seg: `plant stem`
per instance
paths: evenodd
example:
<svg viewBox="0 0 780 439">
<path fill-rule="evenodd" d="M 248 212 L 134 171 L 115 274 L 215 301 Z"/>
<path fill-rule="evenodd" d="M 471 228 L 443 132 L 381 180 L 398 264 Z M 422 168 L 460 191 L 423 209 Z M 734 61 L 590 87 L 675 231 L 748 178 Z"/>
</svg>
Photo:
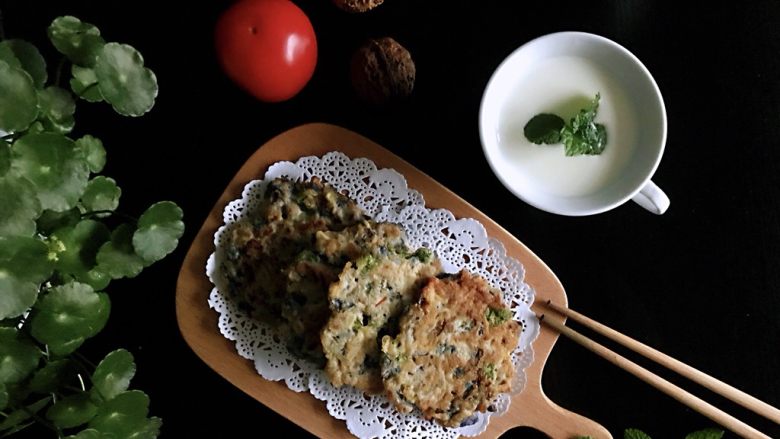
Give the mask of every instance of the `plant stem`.
<svg viewBox="0 0 780 439">
<path fill-rule="evenodd" d="M 54 85 L 59 86 L 60 84 L 61 77 L 62 71 L 67 60 L 65 56 L 64 56 L 62 57 L 61 57 L 57 66 L 55 76 Z"/>
<path fill-rule="evenodd" d="M 66 385 L 61 388 L 68 390 L 79 393 L 83 393 L 87 391 L 86 390 L 79 387 L 77 387 L 70 385 Z"/>
<path fill-rule="evenodd" d="M 36 413 L 30 410 L 26 407 L 21 407 L 24 411 L 39 423 L 52 430 L 56 432 L 60 438 L 64 436 L 61 429 L 44 418 L 43 418 Z"/>
<path fill-rule="evenodd" d="M 75 350 L 73 353 L 77 358 L 85 363 L 93 369 L 97 366 L 84 356 Z"/>
<path fill-rule="evenodd" d="M 77 374 L 79 377 L 83 374 L 85 376 L 90 377 L 92 372 L 87 367 L 82 361 L 75 357 L 76 356 L 71 355 L 70 358 L 76 366 L 79 371 Z M 83 383 L 83 378 L 80 378 L 78 382 Z"/>
<path fill-rule="evenodd" d="M 35 423 L 34 419 L 33 421 L 29 421 L 28 423 L 20 425 L 18 425 L 3 433 L 0 437 L 4 438 L 9 437 L 29 427 Z"/>
</svg>

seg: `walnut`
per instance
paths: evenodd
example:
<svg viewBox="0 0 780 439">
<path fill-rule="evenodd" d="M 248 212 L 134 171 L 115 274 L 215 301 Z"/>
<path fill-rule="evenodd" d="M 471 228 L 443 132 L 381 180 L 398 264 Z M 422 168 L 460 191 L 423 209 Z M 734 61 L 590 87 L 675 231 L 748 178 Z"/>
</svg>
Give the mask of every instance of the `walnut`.
<svg viewBox="0 0 780 439">
<path fill-rule="evenodd" d="M 414 86 L 416 72 L 414 63 L 408 50 L 390 37 L 371 39 L 356 51 L 352 58 L 351 65 L 351 81 L 356 92 L 361 99 L 377 105 L 407 97 L 411 94 Z"/>
<path fill-rule="evenodd" d="M 353 13 L 357 13 L 366 12 L 382 4 L 384 0 L 334 0 L 334 4 L 343 10 Z"/>
</svg>

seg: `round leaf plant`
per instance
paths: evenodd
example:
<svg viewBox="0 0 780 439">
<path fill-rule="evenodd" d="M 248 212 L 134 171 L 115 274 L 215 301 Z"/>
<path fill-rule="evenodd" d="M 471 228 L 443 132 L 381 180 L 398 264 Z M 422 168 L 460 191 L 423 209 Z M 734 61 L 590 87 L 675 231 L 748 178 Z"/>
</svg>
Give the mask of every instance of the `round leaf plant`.
<svg viewBox="0 0 780 439">
<path fill-rule="evenodd" d="M 158 91 L 155 74 L 145 66 L 141 54 L 129 45 L 106 41 L 97 27 L 67 15 L 54 20 L 48 28 L 49 39 L 63 57 L 57 75 L 69 71 L 65 84 L 50 83 L 44 58 L 34 45 L 19 39 L 0 40 L 0 438 L 37 424 L 52 430 L 52 437 L 85 439 L 98 438 L 152 438 L 158 435 L 162 420 L 149 416 L 149 398 L 142 391 L 129 389 L 136 367 L 132 354 L 122 348 L 109 353 L 95 366 L 78 352 L 80 347 L 104 328 L 112 309 L 108 284 L 115 279 L 134 276 L 175 249 L 184 230 L 181 208 L 169 201 L 155 203 L 137 218 L 126 212 L 119 212 L 121 189 L 115 180 L 101 174 L 106 162 L 106 151 L 101 140 L 88 134 L 76 139 L 69 135 L 75 125 L 76 101 L 107 102 L 120 115 L 139 116 L 152 109 Z"/>
</svg>

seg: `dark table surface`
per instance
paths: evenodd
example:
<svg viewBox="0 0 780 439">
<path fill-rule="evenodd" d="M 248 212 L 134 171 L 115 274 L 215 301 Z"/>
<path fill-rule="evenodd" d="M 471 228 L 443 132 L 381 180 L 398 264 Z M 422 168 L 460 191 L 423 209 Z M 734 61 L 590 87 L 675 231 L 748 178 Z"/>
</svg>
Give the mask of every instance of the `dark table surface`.
<svg viewBox="0 0 780 439">
<path fill-rule="evenodd" d="M 780 405 L 780 147 L 780 5 L 777 1 L 721 2 L 602 1 L 598 2 L 508 2 L 387 0 L 384 6 L 366 15 L 347 15 L 323 0 L 297 0 L 314 25 L 320 49 L 316 74 L 301 94 L 286 103 L 271 105 L 258 102 L 227 81 L 217 66 L 212 45 L 212 27 L 227 1 L 189 2 L 176 7 L 163 1 L 70 2 L 20 0 L 0 2 L 7 36 L 29 39 L 54 56 L 45 38 L 45 27 L 57 15 L 72 14 L 98 25 L 109 39 L 135 45 L 158 76 L 161 91 L 154 110 L 140 119 L 118 117 L 102 105 L 79 103 L 76 133 L 89 132 L 103 139 L 109 153 L 105 174 L 114 177 L 123 189 L 121 210 L 138 213 L 153 200 L 173 199 L 184 208 L 187 231 L 177 252 L 135 278 L 110 285 L 113 310 L 107 329 L 83 348 L 95 359 L 120 345 L 134 352 L 139 369 L 133 385 L 151 395 L 151 413 L 163 417 L 167 437 L 261 437 L 271 429 L 290 435 L 304 432 L 216 375 L 192 353 L 179 334 L 174 313 L 174 289 L 180 262 L 201 222 L 235 171 L 260 144 L 278 133 L 305 122 L 324 121 L 350 128 L 380 143 L 444 184 L 508 229 L 546 261 L 565 285 L 572 307 L 773 404 Z M 665 98 L 669 123 L 667 150 L 654 179 L 673 200 L 668 213 L 657 217 L 630 203 L 605 214 L 580 218 L 554 216 L 517 201 L 494 177 L 482 155 L 477 128 L 478 107 L 485 84 L 500 61 L 515 48 L 537 36 L 561 30 L 589 31 L 615 40 L 636 54 L 654 75 Z M 712 422 L 568 341 L 560 340 L 550 356 L 542 382 L 553 401 L 602 423 L 618 437 L 626 427 L 641 428 L 657 438 L 682 437 L 692 430 L 713 426 Z M 346 71 L 351 53 L 367 36 L 392 36 L 409 48 L 417 64 L 418 78 L 412 100 L 396 108 L 370 111 L 353 96 Z M 686 387 L 773 436 L 780 436 L 780 428 L 696 386 Z M 506 436 L 539 437 L 537 433 L 519 429 Z"/>
</svg>

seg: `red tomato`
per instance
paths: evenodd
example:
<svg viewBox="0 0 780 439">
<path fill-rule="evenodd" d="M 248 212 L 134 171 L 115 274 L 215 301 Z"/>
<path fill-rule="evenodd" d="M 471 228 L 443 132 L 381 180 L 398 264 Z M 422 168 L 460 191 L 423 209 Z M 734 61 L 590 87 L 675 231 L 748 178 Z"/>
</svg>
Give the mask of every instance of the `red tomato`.
<svg viewBox="0 0 780 439">
<path fill-rule="evenodd" d="M 219 60 L 224 70 L 230 78 L 259 99 L 268 102 L 278 102 L 286 100 L 297 94 L 306 84 L 313 74 L 317 59 L 317 46 L 316 37 L 311 23 L 302 10 L 289 0 L 241 0 L 233 5 L 220 17 L 215 30 L 216 47 Z"/>
</svg>

